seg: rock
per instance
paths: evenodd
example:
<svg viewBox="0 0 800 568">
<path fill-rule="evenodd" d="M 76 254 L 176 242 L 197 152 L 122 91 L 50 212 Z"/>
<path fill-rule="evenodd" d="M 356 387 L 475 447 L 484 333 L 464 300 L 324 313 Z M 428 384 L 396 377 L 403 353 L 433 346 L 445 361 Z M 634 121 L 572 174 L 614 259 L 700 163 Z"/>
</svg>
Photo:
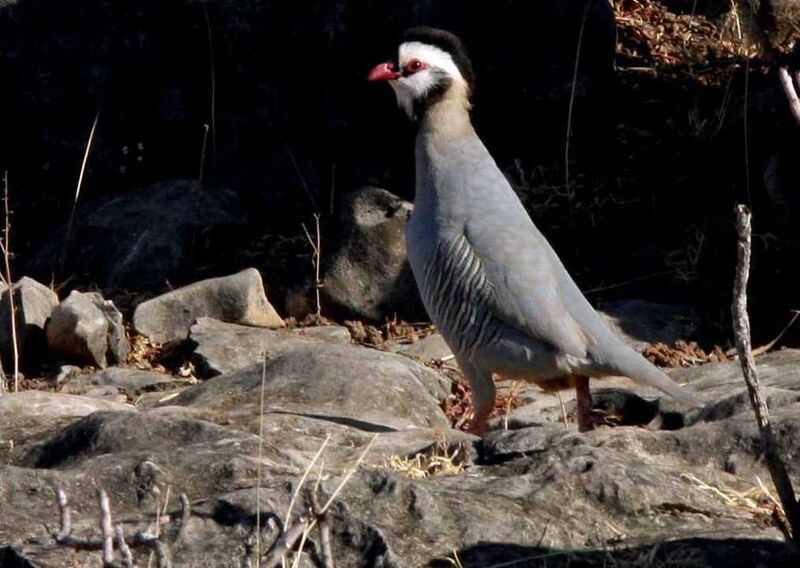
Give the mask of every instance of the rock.
<svg viewBox="0 0 800 568">
<path fill-rule="evenodd" d="M 604 303 L 599 306 L 599 311 L 606 321 L 619 336 L 627 343 L 639 351 L 643 350 L 648 344 L 661 342 L 671 345 L 676 341 L 691 339 L 697 331 L 698 314 L 690 307 L 655 303 L 637 299 Z"/>
<path fill-rule="evenodd" d="M 64 389 L 81 395 L 83 390 L 92 387 L 108 387 L 116 389 L 132 396 L 146 392 L 167 390 L 183 383 L 182 381 L 169 375 L 158 373 L 128 368 L 112 367 L 91 375 L 84 375 L 70 380 Z"/>
<path fill-rule="evenodd" d="M 241 555 L 241 536 L 251 531 L 257 511 L 266 527 L 283 519 L 301 478 L 326 438 L 319 492 L 323 498 L 332 495 L 376 431 L 382 430 L 365 459 L 332 504 L 332 543 L 338 566 L 451 566 L 455 551 L 463 566 L 487 566 L 547 555 L 548 565 L 642 564 L 642 558 L 663 560 L 691 558 L 693 564 L 713 566 L 792 565 L 781 535 L 760 508 L 740 506 L 715 491 L 755 492 L 754 477 L 766 479 L 757 431 L 752 416 L 743 412 L 686 423 L 673 430 L 615 427 L 581 434 L 552 420 L 511 431 L 491 430 L 483 441 L 444 428 L 410 427 L 439 407 L 424 385 L 429 382 L 404 366 L 416 364 L 396 355 L 284 333 L 295 346 L 280 349 L 267 365 L 264 414 L 260 414 L 261 365 L 192 386 L 163 406 L 144 412 L 96 412 L 50 431 L 46 437 L 21 441 L 0 462 L 0 541 L 35 565 L 59 566 L 65 552 L 55 547 L 42 519 L 57 518 L 53 487 L 63 487 L 73 505 L 74 535 L 98 535 L 95 484 L 108 490 L 115 518 L 124 519 L 125 531 L 146 530 L 168 487 L 172 495 L 186 493 L 191 503 L 192 516 L 182 521 L 178 504 L 169 505 L 162 533 L 175 565 L 234 565 Z M 682 378 L 723 400 L 741 390 L 736 361 L 678 371 Z M 800 351 L 788 350 L 758 358 L 769 389 L 800 392 Z M 771 414 L 782 452 L 789 457 L 800 453 L 800 416 L 796 399 L 775 399 Z M 466 471 L 415 480 L 403 474 L 410 466 L 420 471 L 426 461 L 467 465 Z M 595 391 L 598 400 L 617 398 L 620 387 Z M 352 350 L 367 358 L 359 368 L 343 355 Z M 97 552 L 80 552 L 78 560 L 93 563 Z M 404 363 L 400 368 L 372 359 L 373 355 Z M 791 476 L 800 474 L 798 460 L 787 461 Z M 265 547 L 277 537 L 275 531 L 264 530 Z M 628 398 L 643 398 L 649 393 L 636 387 Z M 302 489 L 295 507 L 307 507 Z"/>
<path fill-rule="evenodd" d="M 16 315 L 16 333 L 20 364 L 23 369 L 35 368 L 44 359 L 46 342 L 45 331 L 46 322 L 58 303 L 57 295 L 51 289 L 28 277 L 22 277 L 13 287 L 14 300 Z M 4 369 L 13 369 L 13 343 L 10 314 L 10 293 L 6 288 L 0 299 L 0 351 Z"/>
<path fill-rule="evenodd" d="M 352 338 L 348 329 L 345 326 L 331 325 L 329 326 L 317 326 L 298 328 L 292 331 L 298 335 L 337 342 L 346 343 L 350 343 Z"/>
<path fill-rule="evenodd" d="M 4 443 L 11 442 L 13 446 L 36 440 L 57 430 L 64 425 L 78 418 L 99 410 L 135 411 L 135 407 L 118 402 L 68 394 L 29 390 L 16 393 L 8 393 L 0 397 L 0 463 L 3 463 Z"/>
<path fill-rule="evenodd" d="M 207 279 L 172 291 L 142 303 L 135 309 L 133 320 L 136 330 L 154 341 L 161 343 L 185 339 L 191 326 L 201 317 L 211 317 L 222 321 L 267 328 L 284 328 L 284 323 L 267 299 L 259 272 L 251 268 L 230 276 Z"/>
<path fill-rule="evenodd" d="M 371 186 L 349 194 L 341 214 L 341 235 L 333 253 L 328 257 L 323 268 L 322 304 L 325 310 L 341 318 L 352 318 L 383 322 L 387 318 L 399 314 L 408 319 L 424 313 L 413 276 L 408 264 L 405 245 L 405 229 L 413 205 L 384 190 Z"/>
<path fill-rule="evenodd" d="M 204 243 L 211 242 L 222 249 L 237 242 L 235 235 L 245 219 L 235 193 L 225 188 L 200 186 L 194 181 L 179 180 L 163 182 L 106 199 L 95 207 L 87 206 L 76 215 L 76 228 L 67 268 L 81 274 L 89 274 L 99 286 L 131 289 L 162 288 L 167 280 L 178 281 L 190 258 L 196 263 L 204 256 Z M 58 234 L 46 243 L 27 266 L 38 273 L 50 274 L 59 261 L 63 250 L 64 234 Z"/>
<path fill-rule="evenodd" d="M 427 362 L 437 360 L 448 359 L 451 364 L 455 366 L 456 362 L 452 357 L 452 352 L 440 334 L 434 333 L 418 341 L 411 343 L 395 343 L 388 346 L 391 351 L 405 355 L 422 362 Z"/>
<path fill-rule="evenodd" d="M 293 339 L 278 346 L 270 345 L 266 363 L 257 363 L 242 370 L 215 377 L 185 390 L 177 397 L 169 401 L 169 405 L 182 405 L 216 410 L 236 408 L 238 415 L 248 415 L 258 421 L 263 372 L 267 414 L 295 414 L 346 425 L 370 432 L 381 432 L 414 427 L 447 428 L 448 424 L 438 404 L 447 394 L 444 380 L 433 371 L 400 356 L 356 346 L 304 341 Z"/>
<path fill-rule="evenodd" d="M 200 376 L 209 377 L 237 371 L 262 361 L 266 353 L 267 357 L 273 357 L 285 350 L 304 343 L 315 345 L 314 337 L 300 333 L 287 333 L 221 322 L 210 318 L 201 318 L 190 328 L 190 343 L 192 347 L 192 360 Z"/>
<path fill-rule="evenodd" d="M 85 293 L 73 291 L 53 312 L 46 330 L 48 345 L 52 351 L 72 358 L 79 362 L 104 368 L 109 364 L 121 363 L 125 361 L 130 350 L 130 346 L 125 335 L 122 316 L 112 302 L 104 300 L 100 294 L 95 292 Z"/>
</svg>

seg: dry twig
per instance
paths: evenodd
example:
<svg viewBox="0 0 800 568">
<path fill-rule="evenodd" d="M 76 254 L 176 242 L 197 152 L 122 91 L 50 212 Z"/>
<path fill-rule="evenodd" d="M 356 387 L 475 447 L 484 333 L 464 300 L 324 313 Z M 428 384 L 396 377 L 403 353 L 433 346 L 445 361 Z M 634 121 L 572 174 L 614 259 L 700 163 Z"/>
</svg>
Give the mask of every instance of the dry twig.
<svg viewBox="0 0 800 568">
<path fill-rule="evenodd" d="M 735 340 L 745 381 L 760 433 L 767 466 L 786 514 L 790 526 L 794 544 L 800 547 L 800 506 L 797 501 L 784 461 L 780 455 L 770 421 L 766 401 L 760 390 L 757 370 L 751 348 L 750 324 L 747 309 L 747 297 L 746 292 L 749 275 L 751 252 L 751 213 L 745 205 L 737 205 L 736 210 L 736 226 L 738 235 L 736 272 L 733 292 L 732 315 Z"/>
<path fill-rule="evenodd" d="M 13 281 L 10 264 L 11 253 L 10 236 L 11 225 L 10 220 L 11 213 L 9 205 L 8 186 L 8 172 L 6 171 L 3 178 L 4 186 L 3 200 L 4 204 L 4 228 L 2 238 L 0 241 L 0 252 L 2 252 L 4 261 L 4 270 L 0 274 L 0 278 L 6 286 L 9 299 L 10 322 L 12 341 L 14 392 L 19 392 L 19 349 L 18 345 L 15 297 L 13 287 Z M 5 387 L 5 378 L 3 373 L 3 384 Z M 4 389 L 0 389 L 1 394 Z"/>
<path fill-rule="evenodd" d="M 785 67 L 781 67 L 778 72 L 781 85 L 788 100 L 790 110 L 796 122 L 800 125 L 800 97 L 798 97 L 797 89 L 787 68 Z"/>
</svg>

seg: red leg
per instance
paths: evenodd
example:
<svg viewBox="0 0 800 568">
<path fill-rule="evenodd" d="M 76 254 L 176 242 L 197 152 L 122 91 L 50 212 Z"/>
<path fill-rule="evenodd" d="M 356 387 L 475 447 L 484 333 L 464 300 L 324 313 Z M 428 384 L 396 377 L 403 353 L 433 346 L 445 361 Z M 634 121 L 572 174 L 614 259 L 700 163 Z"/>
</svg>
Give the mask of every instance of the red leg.
<svg viewBox="0 0 800 568">
<path fill-rule="evenodd" d="M 583 376 L 579 376 L 575 378 L 578 426 L 579 432 L 586 432 L 594 429 L 594 423 L 592 415 L 592 401 L 589 386 L 589 377 Z"/>
</svg>

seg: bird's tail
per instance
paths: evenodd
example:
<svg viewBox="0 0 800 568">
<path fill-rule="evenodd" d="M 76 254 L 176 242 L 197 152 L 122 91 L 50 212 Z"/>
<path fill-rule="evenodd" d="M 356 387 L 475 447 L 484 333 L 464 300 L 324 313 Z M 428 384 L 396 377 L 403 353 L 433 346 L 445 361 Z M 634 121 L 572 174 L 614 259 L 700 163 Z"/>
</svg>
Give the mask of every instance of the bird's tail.
<svg viewBox="0 0 800 568">
<path fill-rule="evenodd" d="M 680 386 L 666 374 L 630 347 L 623 345 L 621 349 L 615 353 L 614 367 L 619 374 L 627 377 L 639 383 L 653 387 L 669 395 L 682 403 L 701 409 L 705 404 L 699 396 L 690 390 Z"/>
</svg>

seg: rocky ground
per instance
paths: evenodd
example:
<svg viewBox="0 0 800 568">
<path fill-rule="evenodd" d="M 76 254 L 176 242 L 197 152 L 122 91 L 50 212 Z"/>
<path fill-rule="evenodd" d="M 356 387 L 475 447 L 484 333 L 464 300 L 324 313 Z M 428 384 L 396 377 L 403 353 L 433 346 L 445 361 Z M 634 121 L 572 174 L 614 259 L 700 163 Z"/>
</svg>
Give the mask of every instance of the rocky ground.
<svg viewBox="0 0 800 568">
<path fill-rule="evenodd" d="M 737 360 L 732 359 L 727 311 L 735 247 L 730 212 L 733 202 L 750 201 L 756 211 L 751 306 L 759 369 L 782 453 L 797 487 L 800 474 L 800 350 L 767 345 L 793 316 L 798 265 L 797 131 L 775 77 L 778 64 L 800 68 L 791 40 L 797 33 L 796 1 L 698 0 L 561 2 L 509 0 L 493 4 L 432 1 L 295 3 L 229 0 L 86 0 L 80 8 L 51 0 L 0 0 L 0 95 L 4 136 L 0 137 L 0 172 L 9 170 L 13 289 L 0 284 L 0 357 L 6 380 L 0 389 L 0 567 L 101 566 L 104 537 L 120 526 L 131 560 L 114 536 L 113 565 L 498 568 L 507 566 L 734 567 L 798 565 L 781 534 L 784 519 L 768 475 Z M 422 311 L 403 246 L 413 184 L 410 135 L 388 92 L 373 90 L 363 80 L 368 68 L 396 50 L 395 39 L 405 27 L 422 23 L 441 25 L 467 38 L 479 76 L 474 121 L 513 186 L 589 297 L 625 339 L 709 402 L 702 411 L 690 411 L 622 378 L 594 382 L 595 410 L 605 425 L 590 433 L 577 433 L 571 392 L 559 398 L 519 383 L 501 383 L 490 431 L 482 440 L 468 434 L 471 398 L 448 348 Z M 88 129 L 102 108 L 73 225 L 67 225 Z M 568 181 L 564 161 L 565 116 L 575 102 Z M 797 345 L 800 327 L 790 327 L 777 345 Z M 576 42 L 581 33 L 583 49 L 574 86 Z M 744 131 L 749 133 L 748 173 L 742 164 Z"/>
<path fill-rule="evenodd" d="M 91 358 L 120 350 L 106 324 L 106 334 L 86 332 L 116 319 L 90 318 L 99 294 L 57 334 L 45 332 L 45 341 L 73 347 L 60 357 L 83 365 L 60 367 L 33 389 L 0 396 L 0 566 L 69 566 L 101 563 L 99 489 L 106 491 L 113 527 L 120 526 L 140 566 L 152 555 L 168 557 L 174 566 L 243 566 L 259 549 L 263 565 L 279 566 L 282 551 L 289 566 L 325 566 L 327 554 L 340 566 L 790 566 L 792 561 L 778 528 L 781 517 L 759 448 L 759 439 L 736 360 L 671 370 L 672 377 L 698 391 L 709 404 L 701 411 L 690 411 L 623 378 L 594 383 L 595 410 L 608 424 L 584 435 L 576 431 L 571 393 L 560 399 L 525 385 L 503 383 L 491 430 L 483 440 L 464 433 L 470 407 L 445 343 L 427 327 L 410 334 L 371 332 L 379 347 L 365 345 L 364 325 L 286 327 L 266 299 L 259 273 L 251 270 L 227 277 L 199 282 L 140 304 L 133 313 L 136 341 L 118 363 Z M 760 356 L 758 363 L 781 447 L 794 479 L 800 478 L 800 351 L 788 349 Z M 686 332 L 685 320 L 655 305 L 634 301 L 608 317 L 641 348 L 660 338 L 668 342 Z M 54 308 L 47 297 L 21 303 L 67 312 L 82 298 L 74 293 Z M 310 518 L 319 521 L 302 546 L 281 548 Z M 72 518 L 68 533 L 60 518 L 65 509 Z M 59 509 L 58 490 L 69 504 Z"/>
</svg>

